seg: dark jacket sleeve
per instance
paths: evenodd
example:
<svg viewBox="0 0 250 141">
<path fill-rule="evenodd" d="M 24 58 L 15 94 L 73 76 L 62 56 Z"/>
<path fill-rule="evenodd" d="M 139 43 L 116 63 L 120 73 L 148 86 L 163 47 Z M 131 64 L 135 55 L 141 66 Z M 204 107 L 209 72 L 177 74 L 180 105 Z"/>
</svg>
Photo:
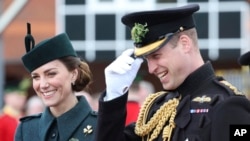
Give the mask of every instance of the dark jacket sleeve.
<svg viewBox="0 0 250 141">
<path fill-rule="evenodd" d="M 103 97 L 105 96 L 105 92 L 104 92 L 101 97 L 99 101 L 98 121 L 97 125 L 97 129 L 95 141 L 124 141 L 128 140 L 132 138 L 136 138 L 136 137 L 134 133 L 134 127 L 133 125 L 129 125 L 129 126 L 125 128 L 126 113 L 126 109 L 127 95 L 129 94 L 125 94 L 117 98 L 110 101 L 103 101 Z"/>
<path fill-rule="evenodd" d="M 22 135 L 21 130 L 22 132 L 21 127 L 22 129 L 22 123 L 20 123 L 15 132 L 15 134 L 14 141 L 22 141 Z"/>
<path fill-rule="evenodd" d="M 211 140 L 214 141 L 229 141 L 230 139 L 230 125 L 241 125 L 239 124 L 246 125 L 250 125 L 250 104 L 249 100 L 242 96 L 234 96 L 230 98 L 229 98 L 217 106 L 214 110 L 214 114 L 212 120 Z"/>
</svg>

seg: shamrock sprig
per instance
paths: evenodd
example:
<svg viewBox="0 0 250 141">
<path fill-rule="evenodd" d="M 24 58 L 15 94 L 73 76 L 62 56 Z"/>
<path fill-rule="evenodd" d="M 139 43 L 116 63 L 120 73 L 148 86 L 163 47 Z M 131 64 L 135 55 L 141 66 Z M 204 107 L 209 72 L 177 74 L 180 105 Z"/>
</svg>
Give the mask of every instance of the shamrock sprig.
<svg viewBox="0 0 250 141">
<path fill-rule="evenodd" d="M 131 31 L 132 41 L 133 39 L 135 43 L 139 43 L 142 42 L 142 38 L 144 38 L 146 34 L 149 30 L 147 27 L 147 23 L 146 23 L 143 25 L 139 23 L 135 23 L 135 24 Z"/>
</svg>

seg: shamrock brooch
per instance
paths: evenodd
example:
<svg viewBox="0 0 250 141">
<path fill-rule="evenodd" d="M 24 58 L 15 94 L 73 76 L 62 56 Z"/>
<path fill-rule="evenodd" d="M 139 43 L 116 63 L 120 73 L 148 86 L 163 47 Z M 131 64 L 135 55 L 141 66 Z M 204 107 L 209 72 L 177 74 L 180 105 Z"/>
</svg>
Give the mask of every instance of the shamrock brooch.
<svg viewBox="0 0 250 141">
<path fill-rule="evenodd" d="M 91 134 L 93 131 L 92 126 L 91 125 L 87 125 L 87 127 L 83 129 L 83 133 L 85 134 L 86 137 L 87 134 Z"/>
<path fill-rule="evenodd" d="M 139 43 L 142 42 L 142 38 L 144 38 L 146 34 L 149 30 L 147 27 L 147 23 L 144 24 L 146 25 L 138 24 L 140 23 L 135 23 L 135 24 L 131 31 L 132 41 L 133 39 L 135 43 Z"/>
<path fill-rule="evenodd" d="M 73 138 L 72 138 L 68 141 L 79 141 L 79 139 Z"/>
</svg>

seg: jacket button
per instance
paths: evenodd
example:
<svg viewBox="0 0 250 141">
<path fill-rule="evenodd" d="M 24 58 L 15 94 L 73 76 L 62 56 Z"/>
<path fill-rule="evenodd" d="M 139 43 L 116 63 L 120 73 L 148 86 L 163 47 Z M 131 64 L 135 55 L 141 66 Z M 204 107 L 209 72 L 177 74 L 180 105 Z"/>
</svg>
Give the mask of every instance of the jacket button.
<svg viewBox="0 0 250 141">
<path fill-rule="evenodd" d="M 56 133 L 52 133 L 51 138 L 55 138 L 56 137 Z"/>
</svg>

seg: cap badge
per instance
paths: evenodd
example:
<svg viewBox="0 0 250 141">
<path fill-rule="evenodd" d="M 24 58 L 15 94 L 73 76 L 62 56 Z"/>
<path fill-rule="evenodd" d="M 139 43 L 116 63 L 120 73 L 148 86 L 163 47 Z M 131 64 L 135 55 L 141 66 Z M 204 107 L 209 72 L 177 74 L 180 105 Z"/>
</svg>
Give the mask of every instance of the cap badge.
<svg viewBox="0 0 250 141">
<path fill-rule="evenodd" d="M 146 23 L 143 25 L 139 23 L 135 23 L 135 24 L 131 31 L 132 41 L 133 39 L 135 43 L 139 43 L 142 42 L 142 38 L 144 38 L 146 34 L 149 30 L 147 27 L 147 23 Z"/>
<path fill-rule="evenodd" d="M 83 129 L 83 133 L 85 134 L 86 137 L 87 134 L 91 134 L 93 131 L 92 126 L 91 125 L 87 125 L 87 127 Z"/>
</svg>

